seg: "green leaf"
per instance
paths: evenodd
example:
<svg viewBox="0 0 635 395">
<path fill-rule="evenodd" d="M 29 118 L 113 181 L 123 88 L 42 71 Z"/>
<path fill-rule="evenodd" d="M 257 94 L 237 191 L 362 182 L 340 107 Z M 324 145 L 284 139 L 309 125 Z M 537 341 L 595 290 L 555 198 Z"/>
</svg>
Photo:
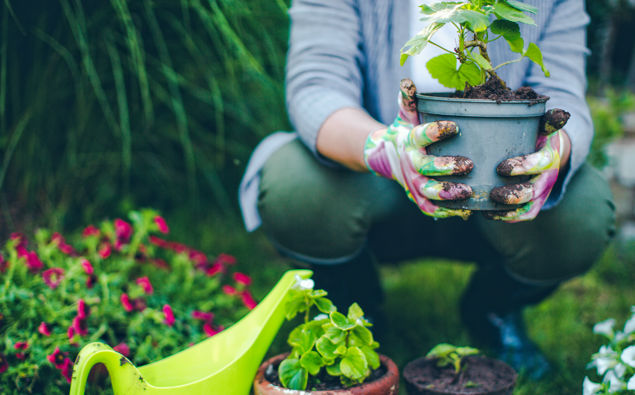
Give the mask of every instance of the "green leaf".
<svg viewBox="0 0 635 395">
<path fill-rule="evenodd" d="M 466 347 L 457 347 L 456 350 L 457 354 L 462 357 L 479 354 L 480 352 L 481 351 L 475 348 L 471 347 L 464 346 Z"/>
<path fill-rule="evenodd" d="M 426 63 L 426 67 L 433 78 L 438 80 L 443 86 L 460 90 L 464 89 L 464 82 L 460 80 L 456 68 L 457 60 L 454 54 L 442 54 L 431 59 Z"/>
<path fill-rule="evenodd" d="M 336 327 L 332 324 L 327 324 L 329 325 L 324 325 L 325 333 L 324 331 L 324 336 L 331 340 L 334 344 L 338 344 L 345 340 L 346 334 L 346 332 Z"/>
<path fill-rule="evenodd" d="M 338 363 L 334 363 L 336 364 L 326 366 L 326 370 L 329 375 L 334 376 L 341 376 L 342 374 L 341 370 L 340 369 L 340 364 Z"/>
<path fill-rule="evenodd" d="M 507 3 L 512 7 L 518 10 L 528 12 L 534 14 L 536 14 L 538 10 L 537 8 L 528 4 L 520 2 L 521 1 L 511 0 L 506 0 Z"/>
<path fill-rule="evenodd" d="M 465 25 L 470 30 L 477 33 L 479 32 L 486 31 L 490 23 L 489 19 L 486 14 L 472 10 L 464 9 L 460 9 L 456 11 L 456 16 L 451 20 L 457 23 Z"/>
<path fill-rule="evenodd" d="M 343 375 L 348 378 L 355 381 L 362 381 L 370 372 L 368 367 L 368 363 L 364 354 L 358 347 L 350 347 L 343 356 L 340 362 L 340 369 Z"/>
<path fill-rule="evenodd" d="M 313 290 L 311 293 L 311 298 L 317 299 L 318 298 L 324 297 L 328 294 L 327 291 L 326 291 L 322 289 L 316 289 L 318 290 Z"/>
<path fill-rule="evenodd" d="M 444 358 L 451 353 L 456 352 L 456 346 L 449 344 L 445 343 L 442 343 L 438 344 L 434 347 L 427 353 L 426 357 L 435 358 Z"/>
<path fill-rule="evenodd" d="M 330 313 L 330 319 L 333 325 L 342 330 L 348 330 L 354 327 L 355 323 L 350 321 L 347 317 L 340 313 L 336 311 L 334 311 Z"/>
<path fill-rule="evenodd" d="M 324 336 L 317 340 L 316 345 L 317 350 L 325 359 L 329 360 L 333 360 L 337 358 L 337 354 L 335 352 L 338 346 L 331 341 L 326 337 Z"/>
<path fill-rule="evenodd" d="M 355 346 L 369 346 L 373 344 L 373 338 L 372 334 L 370 330 L 362 326 L 357 326 L 352 331 L 349 336 L 349 344 Z"/>
<path fill-rule="evenodd" d="M 340 355 L 345 355 L 347 352 L 348 348 L 343 344 L 340 345 L 339 344 L 335 351 L 335 354 Z"/>
<path fill-rule="evenodd" d="M 305 390 L 307 385 L 308 377 L 308 371 L 302 367 L 298 359 L 285 359 L 279 366 L 278 373 L 281 383 L 285 388 L 296 390 Z"/>
<path fill-rule="evenodd" d="M 362 318 L 364 314 L 363 310 L 361 308 L 357 303 L 354 303 L 349 306 L 347 317 L 349 320 L 355 322 L 358 318 Z"/>
<path fill-rule="evenodd" d="M 311 350 L 318 338 L 320 333 L 317 331 L 322 329 L 320 328 L 316 328 L 315 325 L 303 324 L 293 329 L 289 335 L 287 342 L 292 346 L 298 348 L 300 353 L 304 353 L 307 351 Z"/>
<path fill-rule="evenodd" d="M 527 49 L 523 55 L 527 57 L 532 61 L 540 66 L 542 70 L 546 77 L 549 77 L 550 75 L 549 71 L 545 67 L 542 54 L 538 46 L 534 43 L 530 43 Z"/>
<path fill-rule="evenodd" d="M 310 375 L 314 376 L 318 374 L 321 368 L 325 363 L 321 357 L 317 352 L 313 351 L 308 351 L 301 356 L 300 360 L 300 364 L 303 368 L 307 370 Z"/>
<path fill-rule="evenodd" d="M 524 41 L 521 37 L 520 33 L 520 29 L 518 23 L 500 19 L 493 22 L 491 26 L 490 26 L 492 33 L 503 36 L 507 42 L 513 52 L 518 53 L 522 53 L 524 49 Z"/>
<path fill-rule="evenodd" d="M 532 25 L 536 25 L 533 19 L 522 12 L 514 8 L 508 4 L 503 2 L 499 2 L 494 5 L 493 12 L 498 18 L 503 19 L 514 22 L 518 22 L 527 24 Z"/>
<path fill-rule="evenodd" d="M 318 309 L 319 310 L 323 313 L 328 314 L 331 312 L 336 310 L 336 309 L 333 303 L 329 299 L 325 298 L 317 298 L 316 300 L 315 298 L 315 303 Z"/>
<path fill-rule="evenodd" d="M 401 49 L 400 64 L 403 66 L 408 57 L 419 53 L 425 48 L 428 43 L 430 39 L 445 23 L 431 23 L 428 25 L 407 42 Z"/>
<path fill-rule="evenodd" d="M 442 85 L 459 90 L 465 89 L 465 84 L 467 83 L 472 86 L 476 86 L 482 83 L 483 79 L 483 74 L 476 64 L 471 62 L 461 64 L 457 70 L 457 62 L 455 54 L 445 54 L 432 58 L 426 65 L 431 76 L 439 81 Z"/>
<path fill-rule="evenodd" d="M 378 354 L 370 347 L 366 346 L 364 347 L 360 347 L 361 350 L 364 354 L 370 368 L 373 369 L 377 369 L 380 365 L 380 359 Z"/>
<path fill-rule="evenodd" d="M 307 307 L 303 296 L 297 295 L 292 295 L 289 299 L 285 305 L 285 310 L 286 320 L 290 320 L 295 317 L 298 313 L 306 311 Z"/>
<path fill-rule="evenodd" d="M 482 69 L 485 70 L 490 70 L 493 68 L 490 62 L 481 55 L 480 52 L 475 51 L 469 54 L 470 58 Z"/>
</svg>

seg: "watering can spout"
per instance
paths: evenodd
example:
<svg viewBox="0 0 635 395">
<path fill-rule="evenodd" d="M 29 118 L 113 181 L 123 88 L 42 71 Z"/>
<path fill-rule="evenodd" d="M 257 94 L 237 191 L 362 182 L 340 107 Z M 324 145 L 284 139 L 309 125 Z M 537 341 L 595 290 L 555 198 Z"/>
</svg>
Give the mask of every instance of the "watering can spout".
<svg viewBox="0 0 635 395">
<path fill-rule="evenodd" d="M 137 368 L 126 358 L 103 343 L 92 343 L 85 346 L 78 355 L 74 367 L 70 395 L 83 395 L 89 372 L 95 364 L 102 363 L 106 366 L 111 379 L 114 394 L 142 394 L 162 393 L 169 394 L 205 394 L 242 395 L 249 394 L 251 383 L 264 356 L 284 320 L 285 314 L 285 302 L 289 292 L 299 279 L 309 278 L 312 273 L 306 269 L 287 271 L 265 298 L 252 311 L 231 327 L 214 336 L 178 353 L 156 362 Z"/>
</svg>

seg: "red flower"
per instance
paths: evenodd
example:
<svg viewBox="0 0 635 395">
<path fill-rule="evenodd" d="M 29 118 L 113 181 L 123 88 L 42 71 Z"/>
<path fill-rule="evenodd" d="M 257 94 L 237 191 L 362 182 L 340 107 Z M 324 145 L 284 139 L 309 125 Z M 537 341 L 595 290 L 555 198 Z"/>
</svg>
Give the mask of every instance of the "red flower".
<svg viewBox="0 0 635 395">
<path fill-rule="evenodd" d="M 26 248 L 27 244 L 27 242 L 25 236 L 21 233 L 15 232 L 10 234 L 10 240 L 18 240 L 18 241 L 15 248 L 17 249 L 19 247 Z"/>
<path fill-rule="evenodd" d="M 75 334 L 74 325 L 74 323 L 72 323 L 69 327 L 67 331 L 67 335 L 69 340 L 71 344 L 75 344 L 73 342 L 73 338 Z"/>
<path fill-rule="evenodd" d="M 229 264 L 229 265 L 237 263 L 236 262 L 236 258 L 230 255 L 224 253 L 220 253 L 214 261 L 222 264 Z"/>
<path fill-rule="evenodd" d="M 145 277 L 138 278 L 136 281 L 137 284 L 141 286 L 146 294 L 152 294 L 153 292 L 153 287 L 148 277 L 144 276 Z"/>
<path fill-rule="evenodd" d="M 248 275 L 238 272 L 237 272 L 233 274 L 233 276 L 234 280 L 238 283 L 243 285 L 248 286 L 250 285 L 252 281 L 250 277 Z"/>
<path fill-rule="evenodd" d="M 208 262 L 207 257 L 205 254 L 199 251 L 194 250 L 190 250 L 189 254 L 189 258 L 194 262 L 197 268 L 202 268 L 206 266 Z"/>
<path fill-rule="evenodd" d="M 118 218 L 114 220 L 115 232 L 117 239 L 121 241 L 126 242 L 130 239 L 133 230 L 130 224 Z"/>
<path fill-rule="evenodd" d="M 209 337 L 213 336 L 218 333 L 222 331 L 225 328 L 222 326 L 218 326 L 220 327 L 214 328 L 210 323 L 206 323 L 203 325 L 203 329 L 207 336 Z"/>
<path fill-rule="evenodd" d="M 8 260 L 5 260 L 1 253 L 0 256 L 0 272 L 6 272 L 7 268 L 8 268 L 9 264 Z"/>
<path fill-rule="evenodd" d="M 45 336 L 50 336 L 51 334 L 50 328 L 48 326 L 45 322 L 41 322 L 41 323 L 38 328 L 38 332 Z"/>
<path fill-rule="evenodd" d="M 165 234 L 169 233 L 169 228 L 167 225 L 165 219 L 160 216 L 156 216 L 154 219 L 155 224 L 157 225 L 158 229 L 161 233 Z"/>
<path fill-rule="evenodd" d="M 15 343 L 14 348 L 17 350 L 23 351 L 27 350 L 29 346 L 27 342 L 21 341 Z M 26 358 L 26 354 L 23 352 L 19 352 L 15 354 L 16 358 L 23 360 Z"/>
<path fill-rule="evenodd" d="M 240 293 L 244 305 L 250 310 L 251 310 L 257 306 L 257 304 L 248 290 L 245 290 Z"/>
<path fill-rule="evenodd" d="M 165 319 L 164 323 L 170 327 L 174 325 L 175 320 L 171 306 L 167 304 L 166 303 L 163 307 L 163 311 L 165 318 Z"/>
<path fill-rule="evenodd" d="M 19 341 L 14 344 L 14 349 L 19 350 L 24 350 L 28 349 L 29 345 L 28 342 L 23 341 Z"/>
<path fill-rule="evenodd" d="M 6 358 L 4 354 L 2 353 L 0 353 L 0 374 L 5 372 L 8 368 L 8 363 Z"/>
<path fill-rule="evenodd" d="M 66 254 L 69 255 L 74 253 L 73 247 L 66 243 L 65 239 L 63 237 L 60 233 L 56 232 L 52 235 L 52 241 L 57 245 L 60 250 L 61 251 Z"/>
<path fill-rule="evenodd" d="M 81 336 L 86 336 L 88 333 L 88 329 L 86 319 L 83 319 L 78 316 L 76 316 L 73 320 L 72 324 L 72 328 L 75 333 Z"/>
<path fill-rule="evenodd" d="M 33 252 L 28 252 L 26 255 L 26 264 L 30 271 L 34 273 L 39 271 L 43 267 L 43 263 L 40 260 L 36 253 L 37 252 L 31 251 Z"/>
<path fill-rule="evenodd" d="M 213 276 L 219 273 L 224 272 L 224 268 L 222 264 L 218 263 L 214 263 L 211 267 L 207 269 L 206 274 L 208 276 Z"/>
<path fill-rule="evenodd" d="M 167 248 L 167 243 L 169 243 L 165 240 L 160 238 L 153 235 L 150 235 L 149 238 L 150 243 L 162 248 Z"/>
<path fill-rule="evenodd" d="M 44 281 L 51 289 L 55 289 L 59 286 L 61 282 L 64 277 L 64 269 L 56 267 L 54 268 L 50 268 L 41 273 Z"/>
<path fill-rule="evenodd" d="M 230 295 L 236 295 L 237 293 L 237 292 L 236 288 L 230 285 L 223 285 L 222 288 L 222 290 L 225 294 Z"/>
<path fill-rule="evenodd" d="M 197 320 L 201 320 L 209 323 L 213 320 L 214 316 L 214 314 L 210 312 L 204 312 L 196 310 L 193 310 L 191 314 L 192 318 L 193 318 Z"/>
<path fill-rule="evenodd" d="M 69 358 L 65 358 L 63 365 L 61 369 L 61 373 L 66 379 L 68 383 L 71 383 L 72 379 L 73 363 Z"/>
<path fill-rule="evenodd" d="M 111 254 L 111 248 L 110 244 L 106 243 L 104 243 L 98 252 L 99 256 L 103 259 L 104 259 L 108 258 Z"/>
<path fill-rule="evenodd" d="M 28 252 L 24 246 L 18 245 L 16 248 L 16 250 L 18 258 L 28 258 Z"/>
<path fill-rule="evenodd" d="M 135 310 L 140 312 L 144 311 L 147 306 L 147 305 L 144 299 L 142 298 L 135 298 L 132 302 L 133 305 Z"/>
<path fill-rule="evenodd" d="M 165 260 L 159 258 L 155 258 L 150 261 L 156 266 L 163 269 L 168 269 L 169 267 L 169 266 L 165 261 Z"/>
<path fill-rule="evenodd" d="M 122 342 L 115 346 L 113 349 L 114 350 L 118 352 L 127 357 L 130 355 L 130 351 L 129 347 L 126 343 Z"/>
<path fill-rule="evenodd" d="M 77 309 L 77 317 L 82 320 L 87 318 L 90 314 L 90 307 L 86 305 L 85 301 L 83 299 L 79 299 Z"/>
<path fill-rule="evenodd" d="M 124 308 L 127 312 L 131 312 L 133 309 L 133 305 L 131 304 L 129 296 L 125 293 L 122 293 L 120 300 Z"/>
<path fill-rule="evenodd" d="M 51 354 L 47 356 L 47 360 L 51 363 L 58 369 L 62 369 L 64 366 L 65 358 L 65 354 L 60 351 L 59 347 L 56 347 L 53 354 Z"/>
<path fill-rule="evenodd" d="M 82 259 L 80 263 L 83 269 L 86 274 L 91 275 L 94 273 L 94 269 L 91 263 L 86 259 Z"/>
<path fill-rule="evenodd" d="M 88 288 L 92 288 L 97 280 L 97 276 L 93 274 L 92 274 L 88 276 L 86 280 L 86 287 Z"/>
<path fill-rule="evenodd" d="M 92 225 L 88 225 L 83 231 L 82 235 L 83 237 L 98 236 L 100 233 L 99 229 Z"/>
</svg>

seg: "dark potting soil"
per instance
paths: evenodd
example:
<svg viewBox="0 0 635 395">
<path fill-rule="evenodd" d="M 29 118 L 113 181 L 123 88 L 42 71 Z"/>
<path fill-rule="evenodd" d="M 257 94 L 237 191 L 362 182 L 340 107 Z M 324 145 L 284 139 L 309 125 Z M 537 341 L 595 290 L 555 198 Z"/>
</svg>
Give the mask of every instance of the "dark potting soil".
<svg viewBox="0 0 635 395">
<path fill-rule="evenodd" d="M 498 103 L 504 101 L 525 100 L 529 100 L 533 102 L 538 102 L 545 101 L 549 97 L 536 93 L 531 87 L 521 87 L 513 91 L 505 86 L 499 78 L 491 77 L 483 84 L 475 87 L 470 87 L 464 91 L 458 91 L 452 96 L 455 97 L 477 99 L 485 99 L 494 100 Z"/>
<path fill-rule="evenodd" d="M 456 375 L 453 367 L 449 366 L 441 368 L 433 361 L 422 358 L 409 365 L 403 372 L 404 379 L 411 384 L 415 384 L 418 389 L 426 389 L 445 394 L 486 394 L 492 392 L 499 391 L 515 382 L 515 372 L 511 369 L 500 369 L 499 361 L 479 356 L 472 356 L 464 358 L 464 366 L 460 374 Z"/>
<path fill-rule="evenodd" d="M 331 376 L 326 373 L 323 369 L 317 377 L 309 376 L 307 390 L 314 391 L 337 390 L 346 388 L 341 383 L 338 377 Z M 265 378 L 270 382 L 278 387 L 282 387 L 278 374 L 278 369 L 279 363 L 268 365 L 265 371 Z M 387 370 L 382 364 L 378 369 L 373 370 L 370 375 L 364 382 L 371 382 L 379 379 L 386 374 Z"/>
</svg>

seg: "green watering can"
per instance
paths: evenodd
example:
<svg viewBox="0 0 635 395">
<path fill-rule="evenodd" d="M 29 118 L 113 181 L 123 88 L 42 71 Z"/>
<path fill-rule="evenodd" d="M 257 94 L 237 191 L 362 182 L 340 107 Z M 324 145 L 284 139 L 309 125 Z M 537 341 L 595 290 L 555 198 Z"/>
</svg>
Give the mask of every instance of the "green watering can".
<svg viewBox="0 0 635 395">
<path fill-rule="evenodd" d="M 257 307 L 231 327 L 212 337 L 169 357 L 147 365 L 137 368 L 126 358 L 104 343 L 94 342 L 82 348 L 75 362 L 70 392 L 71 395 L 80 395 L 84 393 L 87 378 L 92 367 L 98 363 L 103 363 L 107 368 L 115 395 L 124 394 L 217 394 L 228 395 L 237 394 L 244 395 L 248 394 L 260 363 L 283 322 L 285 315 L 284 303 L 290 289 L 301 279 L 309 278 L 313 272 L 306 270 L 292 270 L 286 272 L 274 288 Z"/>
</svg>

